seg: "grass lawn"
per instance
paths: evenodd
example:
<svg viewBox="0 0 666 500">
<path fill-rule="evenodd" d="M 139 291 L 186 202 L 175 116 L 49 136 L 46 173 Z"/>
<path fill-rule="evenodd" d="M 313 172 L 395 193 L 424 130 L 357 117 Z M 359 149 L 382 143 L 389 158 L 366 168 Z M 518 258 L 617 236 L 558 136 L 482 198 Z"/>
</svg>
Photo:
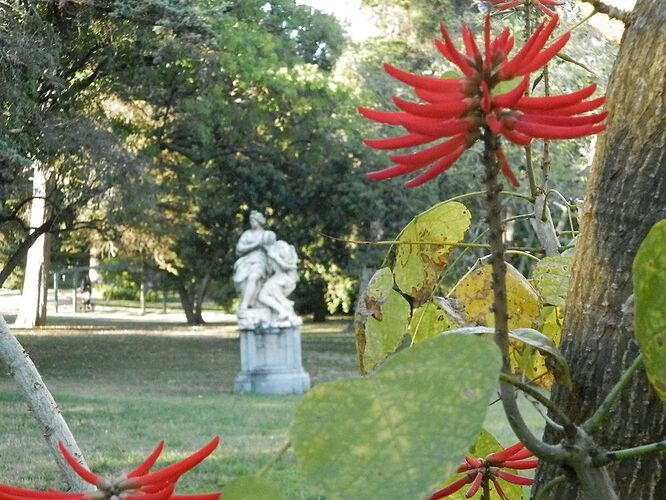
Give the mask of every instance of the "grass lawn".
<svg viewBox="0 0 666 500">
<path fill-rule="evenodd" d="M 300 396 L 241 396 L 232 394 L 233 382 L 240 369 L 238 339 L 230 335 L 230 325 L 212 325 L 195 328 L 162 324 L 159 328 L 118 324 L 93 327 L 75 326 L 16 332 L 18 340 L 29 353 L 59 405 L 93 471 L 112 475 L 128 470 L 146 457 L 161 438 L 167 444 L 158 465 L 165 465 L 194 451 L 215 435 L 221 435 L 222 443 L 215 453 L 180 481 L 178 493 L 218 491 L 232 478 L 258 472 L 287 441 L 288 427 Z M 62 481 L 33 418 L 20 398 L 10 377 L 1 373 L 0 383 L 0 483 L 33 488 L 63 487 Z M 346 321 L 331 321 L 320 325 L 306 324 L 303 330 L 303 363 L 314 384 L 356 375 L 356 357 L 353 337 Z M 267 478 L 277 484 L 285 499 L 320 498 L 307 487 L 298 474 L 294 454 L 289 452 L 267 473 Z M 503 443 L 510 443 L 514 440 L 501 412 L 500 404 L 490 407 L 487 426 Z M 527 417 L 536 426 L 541 425 L 540 418 L 532 410 Z"/>
</svg>

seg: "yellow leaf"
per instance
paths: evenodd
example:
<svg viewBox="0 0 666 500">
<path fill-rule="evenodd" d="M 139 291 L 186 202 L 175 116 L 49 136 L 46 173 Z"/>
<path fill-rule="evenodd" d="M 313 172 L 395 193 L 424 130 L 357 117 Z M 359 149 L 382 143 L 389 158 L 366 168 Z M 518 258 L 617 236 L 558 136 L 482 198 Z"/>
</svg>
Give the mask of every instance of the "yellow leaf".
<svg viewBox="0 0 666 500">
<path fill-rule="evenodd" d="M 493 303 L 495 297 L 492 288 L 492 269 L 490 264 L 483 264 L 462 279 L 453 293 L 453 297 L 462 303 L 466 314 L 474 324 L 494 327 Z M 538 329 L 540 323 L 542 304 L 539 295 L 523 275 L 507 262 L 506 284 L 507 288 L 508 330 L 519 328 L 531 328 Z"/>
</svg>

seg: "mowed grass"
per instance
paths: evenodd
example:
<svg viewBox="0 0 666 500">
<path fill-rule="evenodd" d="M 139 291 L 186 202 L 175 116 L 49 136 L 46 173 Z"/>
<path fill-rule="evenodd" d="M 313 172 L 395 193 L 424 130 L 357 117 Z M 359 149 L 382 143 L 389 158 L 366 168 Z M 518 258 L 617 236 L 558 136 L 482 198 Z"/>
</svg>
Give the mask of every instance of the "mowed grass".
<svg viewBox="0 0 666 500">
<path fill-rule="evenodd" d="M 118 324 L 114 326 L 59 328 L 17 332 L 17 338 L 28 352 L 60 407 L 93 471 L 112 476 L 129 470 L 147 456 L 160 439 L 166 440 L 166 448 L 157 466 L 166 465 L 191 453 L 216 435 L 221 435 L 222 443 L 211 457 L 181 479 L 177 492 L 182 493 L 220 491 L 228 481 L 238 476 L 255 474 L 274 457 L 287 441 L 290 422 L 301 396 L 253 396 L 233 394 L 233 383 L 240 369 L 238 338 L 229 338 L 229 326 L 212 325 L 194 328 L 164 325 L 157 328 Z M 3 372 L 0 381 L 0 483 L 40 489 L 65 487 L 33 418 L 18 394 L 12 379 Z M 303 331 L 303 363 L 314 384 L 357 375 L 357 364 L 353 337 L 347 321 L 332 321 L 319 325 L 305 325 Z M 299 475 L 294 454 L 289 450 L 267 473 L 266 478 L 275 483 L 285 499 L 321 499 Z M 503 416 L 500 403 L 490 407 L 486 426 L 505 444 L 514 440 Z M 537 426 L 541 425 L 540 418 L 532 410 L 527 417 Z"/>
</svg>

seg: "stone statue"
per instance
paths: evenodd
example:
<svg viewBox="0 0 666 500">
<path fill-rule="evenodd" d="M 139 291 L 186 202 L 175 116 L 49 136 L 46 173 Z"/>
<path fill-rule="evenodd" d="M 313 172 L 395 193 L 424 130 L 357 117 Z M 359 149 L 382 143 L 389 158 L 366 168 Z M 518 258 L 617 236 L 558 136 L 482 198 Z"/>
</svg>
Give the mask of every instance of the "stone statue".
<svg viewBox="0 0 666 500">
<path fill-rule="evenodd" d="M 260 290 L 257 298 L 259 302 L 267 306 L 278 314 L 277 321 L 283 321 L 288 320 L 294 323 L 300 324 L 300 320 L 295 314 L 292 301 L 287 298 L 295 288 L 298 277 L 296 272 L 298 259 L 295 247 L 280 239 L 267 248 L 269 277 Z"/>
<path fill-rule="evenodd" d="M 239 257 L 235 263 L 233 280 L 240 299 L 238 310 L 240 314 L 248 308 L 256 305 L 256 299 L 260 288 L 267 275 L 267 261 L 266 246 L 272 245 L 276 239 L 275 232 L 264 230 L 265 218 L 259 211 L 252 211 L 249 217 L 250 229 L 243 232 L 236 246 L 236 253 Z"/>
<path fill-rule="evenodd" d="M 252 211 L 249 216 L 250 228 L 243 232 L 236 246 L 237 260 L 234 266 L 234 281 L 239 297 L 238 317 L 240 328 L 254 328 L 258 326 L 292 326 L 302 324 L 301 319 L 294 313 L 293 302 L 287 298 L 293 292 L 298 279 L 296 270 L 298 259 L 294 246 L 282 240 L 276 241 L 276 234 L 263 228 L 267 220 L 259 211 Z"/>
</svg>

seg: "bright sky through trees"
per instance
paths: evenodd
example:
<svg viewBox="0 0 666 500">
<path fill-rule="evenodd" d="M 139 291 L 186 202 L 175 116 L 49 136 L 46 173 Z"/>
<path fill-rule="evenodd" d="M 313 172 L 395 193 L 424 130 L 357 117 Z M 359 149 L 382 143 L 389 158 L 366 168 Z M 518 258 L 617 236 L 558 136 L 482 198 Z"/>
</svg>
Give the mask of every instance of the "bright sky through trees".
<svg viewBox="0 0 666 500">
<path fill-rule="evenodd" d="M 342 23 L 351 37 L 356 41 L 361 41 L 370 36 L 379 34 L 374 24 L 370 10 L 362 5 L 364 0 L 297 0 L 297 3 L 308 5 L 325 12 L 335 15 Z M 623 27 L 617 22 L 609 23 L 607 16 L 596 16 L 592 23 L 609 37 L 619 39 Z M 628 10 L 632 9 L 637 0 L 606 0 L 606 3 Z M 583 6 L 584 12 L 591 11 L 592 7 L 588 4 Z"/>
</svg>

